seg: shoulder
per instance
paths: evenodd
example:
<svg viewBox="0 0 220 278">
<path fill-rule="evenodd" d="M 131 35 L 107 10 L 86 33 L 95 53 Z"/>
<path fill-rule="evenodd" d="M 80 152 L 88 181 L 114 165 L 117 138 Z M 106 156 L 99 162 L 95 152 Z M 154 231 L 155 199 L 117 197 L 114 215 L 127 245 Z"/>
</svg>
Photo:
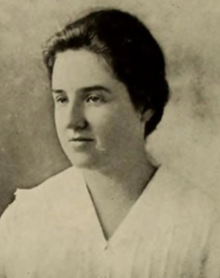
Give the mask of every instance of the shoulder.
<svg viewBox="0 0 220 278">
<path fill-rule="evenodd" d="M 158 194 L 161 194 L 162 203 L 167 205 L 170 209 L 170 213 L 177 219 L 182 219 L 199 224 L 199 223 L 203 226 L 211 226 L 215 224 L 219 217 L 219 212 L 218 205 L 216 201 L 212 196 L 209 191 L 208 184 L 207 188 L 194 182 L 187 176 L 168 167 L 161 167 L 161 170 L 158 171 L 158 176 L 155 180 L 155 185 L 162 191 Z"/>
<path fill-rule="evenodd" d="M 81 182 L 82 177 L 78 169 L 74 168 L 75 167 L 70 167 L 59 173 L 49 178 L 40 184 L 35 187 L 31 189 L 18 189 L 16 192 L 16 200 L 17 200 L 26 196 L 33 198 L 42 196 L 42 198 L 45 194 L 49 194 L 52 190 L 53 193 L 52 195 L 53 195 L 57 192 L 61 193 L 61 192 L 71 188 L 72 190 L 75 186 L 76 188 L 77 183 Z"/>
<path fill-rule="evenodd" d="M 76 189 L 78 184 L 82 182 L 82 177 L 80 173 L 76 168 L 72 167 L 69 168 L 51 177 L 42 183 L 35 187 L 31 189 L 18 189 L 16 192 L 16 198 L 15 203 L 22 203 L 26 205 L 29 205 L 41 202 L 46 202 L 55 201 L 55 199 L 61 199 L 61 197 L 71 191 Z"/>
<path fill-rule="evenodd" d="M 158 195 L 161 194 L 159 200 L 158 198 L 160 209 L 157 215 L 159 219 L 160 241 L 161 246 L 167 244 L 167 238 L 171 239 L 169 242 L 169 249 L 173 251 L 176 257 L 184 255 L 189 270 L 190 267 L 196 271 L 197 267 L 199 272 L 203 273 L 203 277 L 219 277 L 220 251 L 220 224 L 219 205 L 216 200 L 209 191 L 209 186 L 205 187 L 204 185 L 198 184 L 193 181 L 187 176 L 182 173 L 168 167 L 161 167 L 155 180 L 153 185 L 158 188 Z M 177 249 L 179 253 L 175 253 Z"/>
<path fill-rule="evenodd" d="M 36 224 L 36 221 L 40 222 L 43 218 L 46 221 L 47 218 L 52 218 L 62 206 L 64 203 L 67 207 L 69 203 L 74 203 L 73 196 L 75 200 L 79 194 L 80 185 L 84 181 L 79 171 L 73 167 L 71 167 L 51 177 L 39 185 L 31 189 L 18 189 L 15 194 L 15 200 L 6 210 L 3 214 L 0 221 L 0 228 L 5 222 L 8 228 L 12 226 L 11 231 L 17 224 L 17 229 L 24 224 L 21 223 L 30 224 Z"/>
</svg>

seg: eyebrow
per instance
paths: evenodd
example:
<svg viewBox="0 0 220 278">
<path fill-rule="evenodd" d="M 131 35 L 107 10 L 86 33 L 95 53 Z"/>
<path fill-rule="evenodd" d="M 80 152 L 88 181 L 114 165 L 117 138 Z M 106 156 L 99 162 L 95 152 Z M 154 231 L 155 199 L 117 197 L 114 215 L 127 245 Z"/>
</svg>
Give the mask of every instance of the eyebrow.
<svg viewBox="0 0 220 278">
<path fill-rule="evenodd" d="M 81 88 L 78 90 L 76 91 L 83 93 L 87 93 L 95 91 L 104 91 L 108 93 L 111 93 L 111 91 L 107 88 L 103 86 L 98 85 L 94 85 L 94 86 L 85 87 Z M 59 89 L 52 89 L 52 93 L 55 94 L 60 94 L 65 93 L 65 90 Z"/>
</svg>

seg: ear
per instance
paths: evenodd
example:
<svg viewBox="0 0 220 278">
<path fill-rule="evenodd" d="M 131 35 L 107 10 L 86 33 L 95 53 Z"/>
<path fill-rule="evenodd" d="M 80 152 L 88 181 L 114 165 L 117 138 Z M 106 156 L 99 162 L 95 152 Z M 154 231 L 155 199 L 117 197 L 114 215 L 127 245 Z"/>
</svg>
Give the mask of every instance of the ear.
<svg viewBox="0 0 220 278">
<path fill-rule="evenodd" d="M 140 120 L 145 123 L 146 123 L 150 120 L 154 113 L 155 112 L 151 109 L 148 109 L 144 111 L 140 114 Z"/>
</svg>

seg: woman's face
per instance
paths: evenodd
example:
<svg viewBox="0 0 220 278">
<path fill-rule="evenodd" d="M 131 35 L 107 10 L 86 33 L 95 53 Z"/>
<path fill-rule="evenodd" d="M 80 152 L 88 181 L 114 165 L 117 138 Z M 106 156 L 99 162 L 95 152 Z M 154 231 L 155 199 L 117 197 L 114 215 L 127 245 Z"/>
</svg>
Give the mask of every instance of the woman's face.
<svg viewBox="0 0 220 278">
<path fill-rule="evenodd" d="M 140 113 L 134 108 L 125 85 L 117 80 L 114 76 L 109 67 L 101 57 L 95 54 L 85 50 L 68 50 L 58 54 L 54 66 L 52 77 L 52 93 L 55 105 L 55 122 L 58 136 L 63 149 L 72 164 L 80 168 L 95 169 L 117 165 L 124 161 L 132 158 L 132 154 L 140 147 L 144 149 L 144 130 L 145 122 L 141 120 Z"/>
</svg>

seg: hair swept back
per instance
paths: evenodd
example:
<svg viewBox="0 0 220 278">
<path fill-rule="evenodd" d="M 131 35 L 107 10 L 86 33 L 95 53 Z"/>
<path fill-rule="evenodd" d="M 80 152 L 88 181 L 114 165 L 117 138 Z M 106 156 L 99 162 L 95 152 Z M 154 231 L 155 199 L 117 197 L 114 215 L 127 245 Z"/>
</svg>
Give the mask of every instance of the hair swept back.
<svg viewBox="0 0 220 278">
<path fill-rule="evenodd" d="M 145 131 L 145 136 L 149 135 L 156 127 L 162 117 L 164 109 L 169 97 L 169 89 L 166 77 L 164 56 L 159 45 L 145 25 L 136 17 L 127 12 L 114 9 L 102 9 L 91 12 L 85 16 L 67 25 L 60 31 L 54 34 L 46 43 L 43 50 L 43 58 L 48 71 L 50 79 L 51 78 L 57 53 L 63 52 L 69 49 L 75 50 L 84 49 L 92 52 L 103 57 L 111 67 L 117 79 L 125 84 L 135 108 L 146 110 L 151 108 L 154 112 L 151 118 L 146 124 Z"/>
</svg>

